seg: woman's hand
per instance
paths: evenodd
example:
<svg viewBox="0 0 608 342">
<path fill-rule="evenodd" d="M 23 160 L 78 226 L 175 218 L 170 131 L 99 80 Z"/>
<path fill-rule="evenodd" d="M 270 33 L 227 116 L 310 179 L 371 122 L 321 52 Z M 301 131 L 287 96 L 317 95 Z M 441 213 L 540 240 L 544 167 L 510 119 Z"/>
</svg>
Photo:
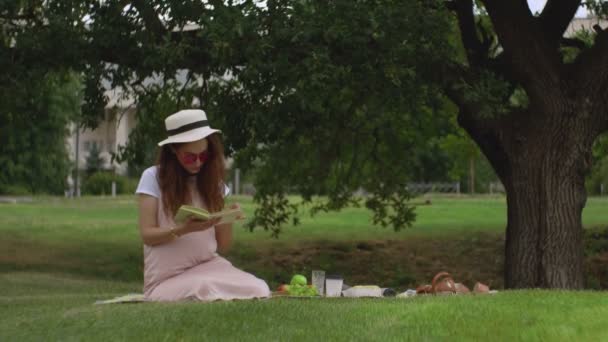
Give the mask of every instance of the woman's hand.
<svg viewBox="0 0 608 342">
<path fill-rule="evenodd" d="M 240 204 L 236 203 L 234 203 L 228 207 L 230 208 L 228 209 L 241 209 Z M 246 218 L 244 214 L 244 213 L 241 215 L 237 216 L 237 219 L 240 220 L 244 219 Z"/>
<path fill-rule="evenodd" d="M 217 224 L 222 218 L 214 218 L 206 221 L 198 219 L 192 218 L 188 218 L 185 222 L 176 228 L 179 235 L 182 235 L 194 232 L 207 230 Z"/>
<path fill-rule="evenodd" d="M 218 229 L 215 230 L 216 239 L 217 243 L 217 251 L 222 255 L 228 252 L 232 244 L 232 223 L 225 223 L 227 224 L 218 225 Z M 241 211 L 240 215 L 236 217 L 238 221 L 246 218 L 239 204 L 238 203 L 234 203 L 227 208 L 232 210 L 237 209 Z"/>
</svg>

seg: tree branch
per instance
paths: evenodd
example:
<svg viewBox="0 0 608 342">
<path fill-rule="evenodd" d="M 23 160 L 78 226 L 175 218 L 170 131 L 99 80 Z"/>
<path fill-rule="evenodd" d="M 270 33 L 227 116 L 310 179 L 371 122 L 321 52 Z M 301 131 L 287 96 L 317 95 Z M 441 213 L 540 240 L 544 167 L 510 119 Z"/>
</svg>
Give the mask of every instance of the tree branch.
<svg viewBox="0 0 608 342">
<path fill-rule="evenodd" d="M 575 80 L 575 84 L 580 91 L 586 92 L 596 88 L 600 84 L 604 84 L 608 79 L 608 30 L 602 30 L 599 26 L 593 28 L 598 31 L 593 46 L 581 52 L 574 61 L 572 67 L 572 74 Z"/>
<path fill-rule="evenodd" d="M 478 113 L 466 98 L 464 89 L 463 88 L 463 84 L 470 78 L 471 71 L 468 67 L 454 63 L 449 63 L 444 66 L 440 73 L 442 76 L 442 87 L 447 97 L 462 111 L 470 112 L 471 114 L 475 115 Z"/>
<path fill-rule="evenodd" d="M 158 38 L 162 37 L 166 33 L 166 29 L 163 24 L 158 15 L 152 6 L 148 1 L 144 0 L 133 0 L 133 4 L 138 11 L 139 11 L 147 29 L 151 32 Z"/>
<path fill-rule="evenodd" d="M 484 64 L 483 60 L 487 58 L 487 50 L 478 37 L 476 27 L 475 19 L 473 11 L 473 0 L 456 0 L 450 2 L 449 7 L 451 9 L 457 14 L 458 24 L 461 34 L 461 39 L 466 52 L 469 64 L 477 66 Z"/>
<path fill-rule="evenodd" d="M 480 119 L 469 113 L 460 109 L 457 119 L 459 124 L 469 135 L 479 147 L 492 166 L 497 175 L 504 184 L 508 176 L 509 169 L 507 166 L 509 162 L 507 154 L 504 147 L 504 128 L 508 126 L 504 123 L 509 120 L 495 119 Z"/>
<path fill-rule="evenodd" d="M 548 0 L 541 14 L 538 18 L 542 29 L 548 38 L 558 44 L 561 39 L 581 4 L 582 0 Z"/>
<path fill-rule="evenodd" d="M 571 70 L 573 89 L 580 93 L 580 98 L 583 99 L 585 105 L 590 104 L 592 108 L 590 112 L 599 114 L 595 123 L 599 132 L 605 132 L 608 128 L 608 111 L 606 110 L 608 103 L 608 30 L 603 30 L 598 26 L 594 28 L 597 33 L 593 46 L 581 52 L 577 57 L 572 65 L 572 70 Z"/>
<path fill-rule="evenodd" d="M 588 48 L 584 41 L 581 40 L 576 38 L 562 38 L 561 40 L 561 44 L 562 46 L 571 47 L 577 48 L 582 51 Z"/>
<path fill-rule="evenodd" d="M 499 75 L 514 85 L 518 83 L 511 67 L 507 62 L 504 53 L 500 53 L 497 57 L 491 57 L 490 49 L 495 42 L 495 38 L 493 34 L 487 30 L 475 20 L 473 4 L 473 0 L 454 0 L 447 4 L 448 8 L 456 13 L 461 34 L 461 38 L 466 51 L 469 64 L 473 67 L 486 68 Z M 478 28 L 482 38 L 480 40 L 477 29 Z"/>
<path fill-rule="evenodd" d="M 516 77 L 527 90 L 540 96 L 546 96 L 547 89 L 559 89 L 562 63 L 560 54 L 556 46 L 546 39 L 535 19 L 530 12 L 526 0 L 513 1 L 495 0 L 482 0 L 489 14 L 500 42 Z"/>
<path fill-rule="evenodd" d="M 450 70 L 446 70 L 445 75 L 451 75 L 455 79 L 444 86 L 444 91 L 447 97 L 459 107 L 459 113 L 457 118 L 459 124 L 477 144 L 493 166 L 501 180 L 505 180 L 506 174 L 500 172 L 506 172 L 507 168 L 505 166 L 508 161 L 507 156 L 502 146 L 503 142 L 500 140 L 502 135 L 501 130 L 504 125 L 503 121 L 508 122 L 508 117 L 502 118 L 483 118 L 479 116 L 480 109 L 477 105 L 466 99 L 465 92 L 462 88 L 457 85 L 459 81 L 464 82 L 470 72 L 465 67 L 453 66 Z"/>
</svg>

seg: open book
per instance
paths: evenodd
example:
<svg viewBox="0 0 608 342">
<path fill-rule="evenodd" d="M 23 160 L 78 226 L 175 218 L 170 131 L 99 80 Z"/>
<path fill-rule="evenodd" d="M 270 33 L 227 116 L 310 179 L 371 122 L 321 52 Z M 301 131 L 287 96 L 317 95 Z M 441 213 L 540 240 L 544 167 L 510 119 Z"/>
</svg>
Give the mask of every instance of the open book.
<svg viewBox="0 0 608 342">
<path fill-rule="evenodd" d="M 177 223 L 183 223 L 190 217 L 204 221 L 218 217 L 222 218 L 218 224 L 224 224 L 231 223 L 235 221 L 240 217 L 244 216 L 242 209 L 227 209 L 222 211 L 211 213 L 204 209 L 191 206 L 187 205 L 182 205 L 178 210 L 177 214 L 175 215 L 174 220 Z"/>
</svg>

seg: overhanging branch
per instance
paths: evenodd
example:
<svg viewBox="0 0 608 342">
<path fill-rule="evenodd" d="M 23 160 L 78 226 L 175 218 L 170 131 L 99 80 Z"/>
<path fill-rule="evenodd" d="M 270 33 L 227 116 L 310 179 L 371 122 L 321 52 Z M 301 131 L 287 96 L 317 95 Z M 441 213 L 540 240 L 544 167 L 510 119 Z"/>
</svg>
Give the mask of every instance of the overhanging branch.
<svg viewBox="0 0 608 342">
<path fill-rule="evenodd" d="M 601 84 L 606 84 L 608 81 L 608 30 L 603 30 L 597 25 L 593 27 L 597 33 L 593 46 L 583 51 L 578 55 L 573 64 L 573 74 L 575 78 L 577 88 L 583 91 L 590 91 L 596 88 Z"/>
<path fill-rule="evenodd" d="M 548 85 L 556 85 L 555 90 L 559 86 L 562 62 L 558 49 L 544 35 L 531 13 L 525 0 L 514 1 L 496 0 L 482 0 L 489 14 L 500 43 L 517 78 L 527 90 L 531 89 L 539 95 L 546 91 Z"/>
<path fill-rule="evenodd" d="M 166 33 L 166 29 L 163 24 L 158 15 L 152 6 L 148 1 L 144 0 L 133 0 L 133 4 L 140 14 L 145 24 L 146 28 L 154 34 L 158 38 L 162 36 Z"/>
<path fill-rule="evenodd" d="M 562 38 L 561 43 L 562 46 L 571 47 L 576 48 L 582 51 L 586 49 L 587 47 L 584 41 L 581 40 L 576 38 Z"/>
<path fill-rule="evenodd" d="M 538 19 L 546 37 L 557 44 L 563 36 L 565 32 L 581 4 L 582 0 L 548 0 L 541 14 Z"/>
<path fill-rule="evenodd" d="M 475 18 L 473 11 L 473 0 L 455 0 L 448 3 L 448 8 L 452 9 L 456 14 L 461 35 L 461 39 L 466 52 L 469 64 L 474 65 L 486 64 L 482 61 L 487 58 L 488 47 L 481 42 L 477 34 Z"/>
<path fill-rule="evenodd" d="M 440 72 L 444 75 L 443 82 L 443 87 L 444 93 L 459 109 L 458 122 L 477 144 L 493 166 L 500 178 L 504 180 L 508 159 L 503 146 L 503 127 L 509 122 L 510 114 L 505 115 L 498 117 L 483 117 L 479 114 L 482 110 L 483 104 L 472 101 L 466 95 L 467 91 L 463 85 L 467 83 L 471 84 L 476 81 L 475 76 L 472 70 L 465 66 L 456 64 L 447 64 Z"/>
</svg>

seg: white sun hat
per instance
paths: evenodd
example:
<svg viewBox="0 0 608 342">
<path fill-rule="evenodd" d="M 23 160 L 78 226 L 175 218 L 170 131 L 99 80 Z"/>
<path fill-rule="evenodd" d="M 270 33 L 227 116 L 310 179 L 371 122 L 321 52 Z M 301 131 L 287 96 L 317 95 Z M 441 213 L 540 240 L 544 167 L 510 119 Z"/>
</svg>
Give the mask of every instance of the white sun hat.
<svg viewBox="0 0 608 342">
<path fill-rule="evenodd" d="M 214 133 L 221 133 L 221 131 L 210 127 L 206 114 L 203 110 L 197 109 L 185 109 L 187 110 L 182 110 L 169 116 L 165 119 L 165 125 L 168 138 L 158 143 L 158 146 L 162 146 L 166 144 L 175 143 L 182 143 L 200 140 Z"/>
</svg>

